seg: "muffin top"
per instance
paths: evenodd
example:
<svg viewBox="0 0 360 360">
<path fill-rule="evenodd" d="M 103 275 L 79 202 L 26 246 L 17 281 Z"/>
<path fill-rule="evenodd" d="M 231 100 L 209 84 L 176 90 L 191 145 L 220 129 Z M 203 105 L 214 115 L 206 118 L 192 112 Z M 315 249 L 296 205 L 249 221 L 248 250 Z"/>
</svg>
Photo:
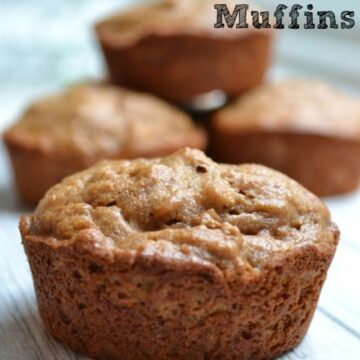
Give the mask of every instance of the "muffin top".
<svg viewBox="0 0 360 360">
<path fill-rule="evenodd" d="M 323 135 L 357 138 L 360 136 L 360 102 L 336 90 L 330 86 L 318 81 L 304 80 L 289 80 L 284 82 L 265 84 L 247 93 L 219 112 L 214 117 L 214 125 L 232 131 L 236 130 L 247 131 L 255 130 L 288 132 L 313 133 Z"/>
<path fill-rule="evenodd" d="M 76 86 L 59 94 L 47 97 L 32 104 L 21 117 L 5 134 L 5 138 L 16 144 L 41 151 L 58 158 L 73 159 L 86 159 L 90 162 L 106 157 L 127 157 L 146 156 L 161 147 L 175 149 L 191 143 L 193 138 L 198 139 L 199 144 L 205 142 L 203 133 L 197 129 L 189 116 L 163 101 L 147 94 L 133 92 L 129 90 L 106 85 L 89 84 Z"/>
<path fill-rule="evenodd" d="M 234 29 L 230 29 L 226 26 L 221 29 L 214 29 L 217 13 L 213 6 L 220 2 L 213 0 L 160 0 L 147 4 L 139 5 L 119 12 L 105 19 L 97 24 L 96 28 L 99 34 L 119 44 L 131 44 L 148 35 L 156 35 L 160 36 L 184 34 L 193 34 L 200 35 L 205 34 L 213 37 L 224 36 L 235 37 L 242 36 L 253 31 L 263 31 L 252 28 L 249 9 L 247 14 L 249 27 L 246 29 L 236 29 L 234 24 Z M 221 4 L 226 4 L 231 14 L 237 2 L 233 0 L 221 1 Z M 269 29 L 266 29 L 264 33 L 269 33 Z M 251 10 L 257 10 L 252 5 Z"/>
<path fill-rule="evenodd" d="M 155 256 L 169 261 L 216 265 L 219 269 L 232 269 L 240 267 L 244 269 L 260 268 L 271 259 L 298 248 L 309 245 L 331 249 L 335 246 L 336 238 L 328 210 L 317 197 L 284 175 L 259 165 L 227 165 L 215 163 L 200 151 L 185 148 L 165 158 L 104 161 L 86 170 L 66 178 L 47 192 L 32 216 L 26 218 L 26 236 L 46 238 L 49 242 L 60 243 L 90 242 L 106 252 L 120 251 L 140 255 Z"/>
</svg>

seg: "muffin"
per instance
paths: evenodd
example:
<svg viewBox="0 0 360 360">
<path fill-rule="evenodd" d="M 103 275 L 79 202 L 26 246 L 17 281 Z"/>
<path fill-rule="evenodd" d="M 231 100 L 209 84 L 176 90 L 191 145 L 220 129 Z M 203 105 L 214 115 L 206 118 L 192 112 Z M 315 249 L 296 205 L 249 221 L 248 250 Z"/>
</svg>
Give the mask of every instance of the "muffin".
<svg viewBox="0 0 360 360">
<path fill-rule="evenodd" d="M 216 160 L 228 163 L 245 163 L 250 162 L 263 164 L 281 171 L 298 181 L 317 195 L 324 196 L 339 194 L 351 191 L 357 188 L 360 178 L 360 103 L 327 85 L 317 81 L 305 80 L 290 80 L 281 82 L 263 85 L 239 98 L 234 103 L 214 114 L 211 123 L 210 153 Z"/>
<path fill-rule="evenodd" d="M 259 165 L 223 165 L 215 163 L 198 150 L 183 149 L 165 158 L 104 161 L 84 171 L 68 177 L 47 192 L 32 215 L 23 217 L 20 226 L 22 238 L 33 275 L 39 309 L 45 325 L 50 334 L 73 349 L 99 359 L 269 359 L 289 350 L 301 341 L 307 330 L 338 241 L 338 230 L 331 221 L 329 212 L 317 197 L 286 176 Z"/>
<path fill-rule="evenodd" d="M 59 94 L 45 98 L 32 104 L 12 127 L 6 131 L 4 137 L 12 162 L 19 194 L 23 200 L 29 203 L 37 203 L 48 189 L 66 176 L 83 169 L 104 158 L 128 158 L 162 156 L 186 146 L 204 149 L 206 142 L 206 136 L 202 130 L 196 127 L 188 115 L 158 99 L 150 95 L 137 93 L 124 89 L 109 86 L 88 84 L 76 86 Z"/>
<path fill-rule="evenodd" d="M 96 25 L 96 32 L 107 63 L 110 77 L 114 83 L 152 92 L 162 97 L 175 102 L 186 102 L 199 95 L 215 90 L 221 90 L 230 96 L 236 95 L 260 83 L 268 67 L 271 53 L 272 29 L 256 29 L 250 25 L 247 29 L 227 28 L 214 28 L 216 18 L 215 1 L 203 0 L 164 0 L 134 7 L 114 14 Z M 235 1 L 227 1 L 230 13 L 234 10 Z"/>
</svg>

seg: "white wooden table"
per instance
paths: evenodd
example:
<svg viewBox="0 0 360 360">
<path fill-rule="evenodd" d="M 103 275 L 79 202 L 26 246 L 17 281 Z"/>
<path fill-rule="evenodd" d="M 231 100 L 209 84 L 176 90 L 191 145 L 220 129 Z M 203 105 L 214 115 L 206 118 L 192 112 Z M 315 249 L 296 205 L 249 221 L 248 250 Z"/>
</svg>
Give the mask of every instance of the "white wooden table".
<svg viewBox="0 0 360 360">
<path fill-rule="evenodd" d="M 97 16 L 116 6 L 119 1 L 109 0 L 100 3 L 93 0 L 78 3 L 68 0 L 68 4 L 86 9 L 75 23 L 67 20 L 77 9 L 64 10 L 51 19 L 42 15 L 47 11 L 29 8 L 29 12 L 10 8 L 11 2 L 0 3 L 0 14 L 9 13 L 4 22 L 0 22 L 0 122 L 0 132 L 16 117 L 26 102 L 38 95 L 89 75 L 99 75 L 103 72 L 86 27 Z M 325 200 L 342 232 L 342 237 L 321 296 L 319 305 L 307 336 L 300 346 L 283 357 L 283 359 L 350 360 L 360 359 L 360 191 L 352 195 Z M 0 142 L 0 360 L 86 359 L 62 346 L 47 335 L 38 315 L 30 271 L 20 240 L 17 224 L 20 215 L 31 210 L 23 208 L 16 200 L 5 150 Z M 360 96 L 360 25 L 351 32 L 323 32 L 285 31 L 280 34 L 273 67 L 269 77 L 306 76 L 316 76 L 327 80 Z M 340 2 L 316 1 L 319 9 L 352 9 L 360 11 L 359 0 Z M 4 30 L 15 18 L 19 24 L 31 15 L 33 19 L 33 25 L 13 30 L 16 41 L 4 42 Z M 41 20 L 42 29 L 50 29 L 48 34 L 40 32 L 41 41 L 35 42 L 36 51 L 29 50 L 26 34 Z M 270 0 L 257 1 L 265 6 L 277 3 Z M 16 56 L 21 49 L 25 56 Z M 16 4 L 30 4 L 24 0 Z M 49 11 L 55 6 L 47 4 Z M 62 50 L 57 52 L 57 44 Z M 44 50 L 39 56 L 39 48 Z"/>
</svg>

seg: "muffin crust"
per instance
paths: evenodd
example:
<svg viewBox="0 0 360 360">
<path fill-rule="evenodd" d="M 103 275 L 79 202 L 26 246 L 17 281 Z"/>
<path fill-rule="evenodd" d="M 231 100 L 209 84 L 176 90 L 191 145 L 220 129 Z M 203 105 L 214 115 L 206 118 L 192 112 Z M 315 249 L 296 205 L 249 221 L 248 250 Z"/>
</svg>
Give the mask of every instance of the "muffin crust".
<svg viewBox="0 0 360 360">
<path fill-rule="evenodd" d="M 22 218 L 20 228 L 33 275 L 40 312 L 48 332 L 74 349 L 100 359 L 187 359 L 220 358 L 267 359 L 276 356 L 298 344 L 305 334 L 315 308 L 321 288 L 337 244 L 338 232 L 326 208 L 317 197 L 286 176 L 261 166 L 253 165 L 236 166 L 216 164 L 197 150 L 183 149 L 165 158 L 104 162 L 65 179 L 46 194 L 33 215 Z"/>
</svg>

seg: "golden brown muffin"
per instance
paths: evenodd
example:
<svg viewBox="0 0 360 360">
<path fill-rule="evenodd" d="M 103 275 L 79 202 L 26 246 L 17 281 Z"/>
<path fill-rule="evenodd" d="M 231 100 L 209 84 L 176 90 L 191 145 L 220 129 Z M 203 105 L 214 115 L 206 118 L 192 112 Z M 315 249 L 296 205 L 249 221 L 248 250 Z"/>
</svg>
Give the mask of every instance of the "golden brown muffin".
<svg viewBox="0 0 360 360">
<path fill-rule="evenodd" d="M 263 85 L 246 94 L 214 115 L 211 124 L 211 136 L 210 152 L 215 160 L 230 163 L 243 163 L 250 162 L 263 164 L 283 172 L 301 183 L 317 195 L 324 196 L 344 193 L 356 189 L 360 179 L 360 103 L 353 99 L 318 81 L 302 80 L 292 80 L 276 83 Z"/>
<path fill-rule="evenodd" d="M 259 165 L 224 165 L 215 163 L 198 150 L 183 149 L 165 158 L 102 162 L 91 168 L 67 178 L 46 193 L 33 215 L 22 218 L 20 226 L 23 241 L 33 275 L 40 313 L 47 329 L 54 337 L 76 350 L 99 359 L 253 359 L 270 359 L 296 346 L 304 337 L 314 312 L 322 285 L 336 248 L 339 233 L 327 209 L 317 197 L 286 176 Z"/>
<path fill-rule="evenodd" d="M 206 137 L 203 131 L 197 128 L 186 114 L 152 96 L 110 86 L 96 85 L 81 85 L 36 102 L 30 106 L 18 121 L 6 132 L 4 137 L 12 160 L 18 190 L 24 201 L 31 203 L 37 203 L 48 189 L 66 176 L 87 167 L 104 158 L 126 158 L 149 157 L 166 155 L 182 147 L 187 146 L 204 149 L 206 142 Z"/>
<path fill-rule="evenodd" d="M 139 6 L 117 13 L 97 24 L 96 31 L 105 56 L 111 78 L 114 83 L 152 92 L 171 101 L 182 102 L 187 101 L 196 96 L 214 90 L 222 90 L 230 96 L 236 95 L 260 83 L 269 64 L 271 49 L 272 33 L 271 29 L 259 30 L 249 25 L 249 29 L 215 29 L 216 16 L 215 1 L 210 0 L 163 0 Z M 227 1 L 230 13 L 234 10 L 235 1 Z"/>
</svg>

